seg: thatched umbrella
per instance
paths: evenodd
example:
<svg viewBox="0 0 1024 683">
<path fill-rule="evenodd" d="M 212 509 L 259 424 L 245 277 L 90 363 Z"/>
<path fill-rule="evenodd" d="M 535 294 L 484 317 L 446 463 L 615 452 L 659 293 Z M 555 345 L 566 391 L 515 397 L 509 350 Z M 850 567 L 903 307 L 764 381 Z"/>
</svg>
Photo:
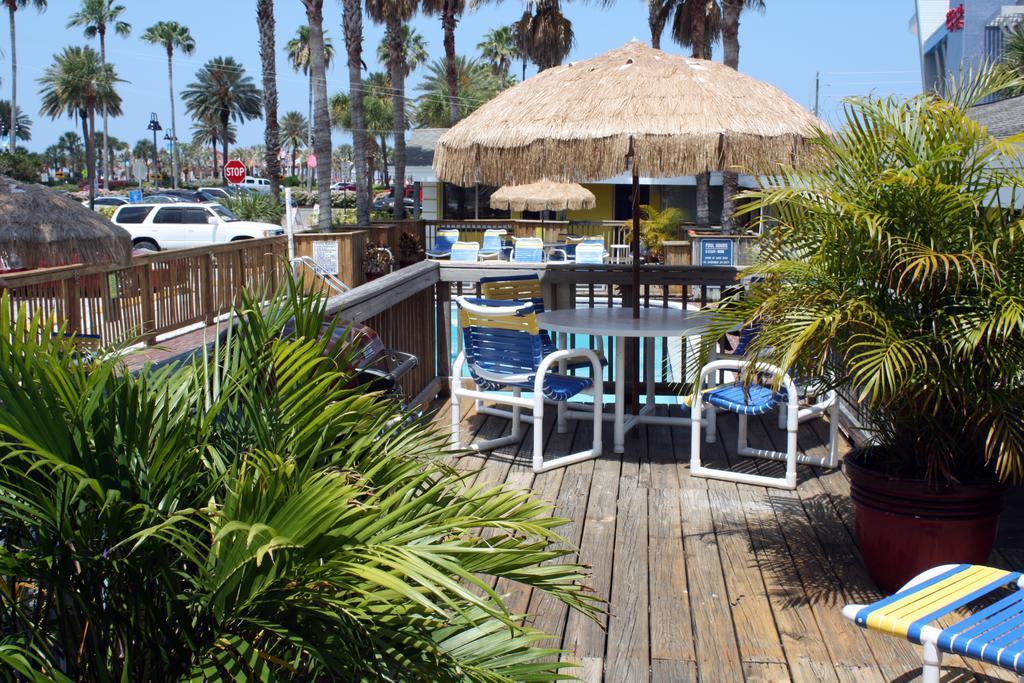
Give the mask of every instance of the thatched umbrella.
<svg viewBox="0 0 1024 683">
<path fill-rule="evenodd" d="M 131 260 L 132 242 L 130 233 L 108 220 L 101 214 L 84 207 L 78 202 L 41 185 L 25 183 L 0 176 L 0 261 L 8 268 L 29 268 L 64 265 L 73 263 L 96 264 L 113 263 L 127 265 Z"/>
<path fill-rule="evenodd" d="M 799 162 L 808 147 L 808 138 L 825 125 L 778 89 L 715 62 L 681 57 L 653 49 L 635 40 L 595 58 L 553 68 L 504 91 L 446 132 L 438 141 L 433 166 L 438 179 L 466 186 L 476 183 L 495 185 L 528 183 L 544 178 L 561 182 L 593 181 L 631 171 L 633 180 L 633 313 L 639 316 L 639 176 L 668 177 L 735 168 L 758 174 L 771 174 L 780 164 Z"/>
<path fill-rule="evenodd" d="M 596 199 L 593 193 L 576 183 L 559 183 L 546 180 L 522 185 L 508 185 L 501 187 L 491 195 L 490 206 L 495 209 L 517 211 L 554 211 L 592 209 L 596 206 Z"/>
</svg>

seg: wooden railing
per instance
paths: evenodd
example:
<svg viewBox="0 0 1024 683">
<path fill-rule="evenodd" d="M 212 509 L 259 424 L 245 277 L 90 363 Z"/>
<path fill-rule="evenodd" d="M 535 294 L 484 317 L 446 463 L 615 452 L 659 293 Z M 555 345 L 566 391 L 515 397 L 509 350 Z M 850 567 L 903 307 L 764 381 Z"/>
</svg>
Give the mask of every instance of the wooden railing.
<svg viewBox="0 0 1024 683">
<path fill-rule="evenodd" d="M 69 266 L 0 275 L 0 287 L 7 291 L 14 315 L 24 306 L 29 314 L 41 313 L 54 318 L 58 325 L 66 324 L 68 332 L 96 337 L 104 344 L 123 344 L 140 340 L 153 344 L 157 336 L 198 323 L 210 324 L 239 301 L 243 291 L 268 294 L 276 289 L 285 271 L 287 247 L 284 236 L 193 248 L 163 251 L 135 257 L 130 266 Z"/>
</svg>

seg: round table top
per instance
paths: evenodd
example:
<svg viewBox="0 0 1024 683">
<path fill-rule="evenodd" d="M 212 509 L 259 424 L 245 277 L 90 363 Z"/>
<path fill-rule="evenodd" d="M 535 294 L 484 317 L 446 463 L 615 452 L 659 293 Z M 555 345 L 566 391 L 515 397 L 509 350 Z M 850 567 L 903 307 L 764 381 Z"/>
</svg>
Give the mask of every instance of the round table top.
<svg viewBox="0 0 1024 683">
<path fill-rule="evenodd" d="M 602 336 L 629 337 L 662 337 L 700 334 L 702 328 L 709 322 L 711 313 L 707 311 L 697 311 L 660 307 L 640 308 L 640 318 L 634 319 L 631 308 L 620 307 L 583 308 L 548 311 L 537 316 L 539 326 L 555 332 L 580 333 Z"/>
</svg>

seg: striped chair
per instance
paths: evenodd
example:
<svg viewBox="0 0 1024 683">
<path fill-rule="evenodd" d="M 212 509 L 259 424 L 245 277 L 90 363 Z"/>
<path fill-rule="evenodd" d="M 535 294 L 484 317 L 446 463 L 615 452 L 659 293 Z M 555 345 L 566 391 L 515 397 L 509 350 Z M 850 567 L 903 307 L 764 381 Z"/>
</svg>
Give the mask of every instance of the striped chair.
<svg viewBox="0 0 1024 683">
<path fill-rule="evenodd" d="M 450 262 L 477 262 L 481 246 L 475 242 L 467 242 L 457 241 L 452 246 L 450 252 Z"/>
<path fill-rule="evenodd" d="M 1024 682 L 1024 582 L 1021 573 L 978 565 L 961 564 L 936 567 L 916 577 L 894 595 L 866 606 L 854 604 L 843 607 L 843 615 L 861 627 L 901 638 L 923 646 L 922 680 L 926 683 L 939 683 L 941 672 L 942 653 L 948 653 L 979 660 L 1011 670 Z M 955 622 L 945 628 L 934 623 L 941 619 Z"/>
<path fill-rule="evenodd" d="M 515 240 L 513 253 L 511 261 L 519 263 L 540 263 L 544 261 L 544 245 L 542 239 L 535 237 L 520 238 Z"/>
<path fill-rule="evenodd" d="M 427 251 L 426 255 L 428 259 L 434 260 L 446 258 L 450 256 L 452 247 L 459 239 L 459 231 L 456 229 L 442 229 L 437 232 L 433 249 Z"/>
<path fill-rule="evenodd" d="M 595 353 L 586 349 L 561 350 L 545 354 L 533 304 L 529 302 L 499 301 L 458 297 L 459 324 L 463 339 L 463 349 L 454 362 L 451 386 L 452 444 L 461 448 L 461 399 L 494 401 L 512 406 L 512 428 L 508 436 L 477 442 L 471 445 L 472 450 L 484 451 L 518 443 L 522 436 L 522 408 L 532 409 L 534 423 L 532 464 L 534 472 L 541 472 L 599 456 L 601 452 L 602 402 L 595 394 L 595 383 L 600 384 L 601 366 Z M 595 396 L 592 405 L 594 434 L 592 448 L 545 461 L 543 452 L 544 430 L 542 426 L 546 400 L 564 404 L 579 393 Z M 592 368 L 590 378 L 552 373 L 560 361 L 584 358 Z M 463 369 L 467 369 L 477 388 L 469 389 L 462 386 Z M 527 399 L 521 395 L 524 389 L 534 393 Z"/>
<path fill-rule="evenodd" d="M 505 248 L 503 243 L 503 239 L 507 233 L 505 229 L 487 229 L 484 233 L 482 244 L 479 254 L 480 259 L 492 259 L 505 258 Z"/>
<path fill-rule="evenodd" d="M 578 245 L 575 250 L 575 263 L 584 265 L 593 264 L 604 264 L 606 255 L 603 242 L 593 241 L 587 241 Z"/>
</svg>

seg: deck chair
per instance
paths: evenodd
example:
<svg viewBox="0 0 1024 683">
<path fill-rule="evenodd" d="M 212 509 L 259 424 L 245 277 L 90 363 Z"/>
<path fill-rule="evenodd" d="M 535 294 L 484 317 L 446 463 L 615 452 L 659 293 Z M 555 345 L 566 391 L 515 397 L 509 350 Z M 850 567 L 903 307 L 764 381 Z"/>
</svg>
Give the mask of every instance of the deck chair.
<svg viewBox="0 0 1024 683">
<path fill-rule="evenodd" d="M 515 240 L 512 256 L 512 262 L 523 263 L 540 263 L 544 261 L 544 245 L 542 239 L 535 237 L 520 238 Z"/>
<path fill-rule="evenodd" d="M 500 259 L 505 258 L 505 248 L 503 243 L 503 239 L 507 233 L 505 229 L 487 229 L 484 233 L 482 244 L 479 254 L 480 259 L 484 260 L 489 259 Z"/>
<path fill-rule="evenodd" d="M 452 246 L 450 252 L 450 262 L 474 262 L 478 261 L 480 246 L 477 242 L 467 242 L 457 241 Z"/>
<path fill-rule="evenodd" d="M 1022 573 L 978 565 L 960 564 L 935 567 L 914 578 L 894 595 L 869 605 L 849 604 L 842 609 L 843 615 L 861 627 L 908 640 L 923 647 L 922 679 L 924 683 L 939 683 L 943 652 L 986 662 L 1012 671 L 1018 675 L 1018 680 L 1024 683 L 1024 580 Z M 944 628 L 934 623 L 941 619 L 956 620 Z"/>
<path fill-rule="evenodd" d="M 799 454 L 797 448 L 798 414 L 799 407 L 797 386 L 789 376 L 776 367 L 765 363 L 760 363 L 754 368 L 750 362 L 738 359 L 721 359 L 710 362 L 702 368 L 697 378 L 697 392 L 691 408 L 691 448 L 690 475 L 776 488 L 795 489 L 797 481 L 797 464 L 836 467 L 835 450 L 819 458 Z M 737 455 L 780 460 L 787 464 L 784 477 L 772 477 L 706 467 L 701 462 L 701 430 L 703 425 L 708 431 L 708 441 L 712 441 L 716 423 L 716 414 L 720 409 L 738 415 Z M 752 448 L 748 443 L 748 417 L 768 414 L 784 405 L 786 417 L 786 451 Z M 705 383 L 722 371 L 732 371 L 741 376 L 737 381 L 704 390 Z M 743 373 L 754 372 L 758 373 L 748 388 L 743 387 Z M 771 386 L 770 379 L 781 375 L 781 392 L 776 392 Z"/>
<path fill-rule="evenodd" d="M 601 454 L 602 402 L 594 390 L 601 380 L 601 365 L 595 353 L 587 349 L 560 350 L 545 354 L 533 304 L 528 302 L 497 301 L 457 297 L 459 324 L 463 339 L 463 349 L 454 362 L 451 384 L 452 444 L 461 449 L 461 402 L 464 398 L 498 402 L 513 406 L 511 432 L 508 436 L 477 442 L 470 446 L 471 450 L 484 451 L 518 443 L 522 436 L 522 408 L 532 409 L 534 423 L 532 467 L 537 473 L 596 457 Z M 545 461 L 543 450 L 544 435 L 543 420 L 545 400 L 563 404 L 579 393 L 594 396 L 592 408 L 594 434 L 591 448 Z M 585 359 L 591 367 L 591 377 L 570 376 L 553 372 L 561 360 Z M 461 378 L 464 367 L 468 369 L 477 388 L 464 389 Z M 524 389 L 534 393 L 527 399 L 521 395 Z"/>
<path fill-rule="evenodd" d="M 490 300 L 513 301 L 527 301 L 533 304 L 535 313 L 540 314 L 545 312 L 545 305 L 540 280 L 536 274 L 517 276 L 480 278 L 480 293 L 482 297 Z M 545 355 L 558 351 L 558 345 L 547 330 L 539 329 Z M 511 417 L 511 412 L 489 406 L 478 400 L 477 411 L 486 414 L 507 418 Z M 566 360 L 565 371 L 586 369 L 589 365 L 588 360 Z M 597 337 L 597 347 L 595 351 L 603 368 L 608 365 L 603 352 L 603 338 Z M 559 425 L 564 425 L 564 411 L 559 409 Z M 532 420 L 531 416 L 523 416 L 523 419 Z"/>
<path fill-rule="evenodd" d="M 575 263 L 584 265 L 603 264 L 607 255 L 605 251 L 603 242 L 591 241 L 588 240 L 578 245 L 575 250 Z"/>
<path fill-rule="evenodd" d="M 450 256 L 452 247 L 459 239 L 459 231 L 456 229 L 442 229 L 437 232 L 434 245 L 432 249 L 427 251 L 426 255 L 428 259 L 434 260 L 446 258 Z"/>
</svg>

